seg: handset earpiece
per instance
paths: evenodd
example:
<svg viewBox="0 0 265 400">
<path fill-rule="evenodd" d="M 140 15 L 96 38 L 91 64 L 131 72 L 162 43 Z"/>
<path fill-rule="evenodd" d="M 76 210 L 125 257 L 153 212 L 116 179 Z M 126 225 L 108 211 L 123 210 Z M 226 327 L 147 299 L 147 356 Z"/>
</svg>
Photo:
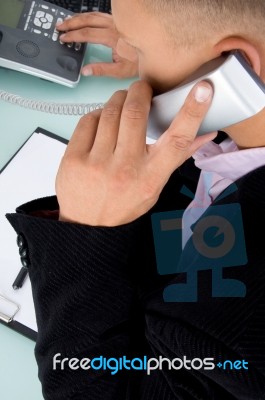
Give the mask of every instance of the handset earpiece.
<svg viewBox="0 0 265 400">
<path fill-rule="evenodd" d="M 163 94 L 153 97 L 149 117 L 147 133 L 147 137 L 154 140 L 158 139 L 162 133 L 166 131 L 184 103 L 187 96 L 196 83 L 202 80 L 206 80 L 210 82 L 214 89 L 214 94 L 212 103 L 198 131 L 198 135 L 220 130 L 249 118 L 261 111 L 265 106 L 265 85 L 259 77 L 254 71 L 240 52 L 237 50 L 221 56 L 205 64 L 200 68 L 179 86 Z"/>
</svg>

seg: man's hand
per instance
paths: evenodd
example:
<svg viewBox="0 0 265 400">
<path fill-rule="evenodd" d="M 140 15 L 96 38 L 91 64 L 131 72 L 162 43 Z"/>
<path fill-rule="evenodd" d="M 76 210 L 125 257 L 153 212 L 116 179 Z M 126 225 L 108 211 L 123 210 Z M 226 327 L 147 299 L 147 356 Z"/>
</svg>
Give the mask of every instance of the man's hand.
<svg viewBox="0 0 265 400">
<path fill-rule="evenodd" d="M 146 145 L 146 131 L 152 95 L 152 88 L 144 81 L 137 81 L 131 85 L 128 91 L 118 91 L 112 96 L 103 109 L 94 111 L 81 118 L 68 145 L 57 175 L 56 184 L 56 190 L 60 208 L 60 220 L 95 226 L 116 226 L 128 223 L 136 219 L 148 211 L 156 203 L 161 192 L 173 171 L 178 167 L 201 146 L 214 138 L 216 134 L 205 135 L 196 138 L 196 134 L 203 119 L 210 105 L 212 97 L 212 89 L 209 83 L 205 82 L 196 85 L 188 96 L 184 105 L 175 118 L 168 130 L 152 145 Z"/>
<path fill-rule="evenodd" d="M 57 30 L 61 32 L 60 40 L 67 43 L 72 42 L 84 42 L 96 44 L 101 44 L 112 48 L 112 63 L 98 63 L 86 65 L 82 68 L 82 75 L 108 76 L 118 78 L 129 78 L 138 76 L 138 59 L 137 54 L 133 48 L 127 50 L 127 53 L 124 50 L 122 54 L 129 54 L 124 59 L 118 55 L 117 48 L 121 48 L 122 50 L 125 45 L 120 37 L 114 25 L 112 16 L 106 13 L 90 12 L 91 13 L 76 14 L 71 18 L 67 19 L 61 24 L 56 26 Z"/>
</svg>

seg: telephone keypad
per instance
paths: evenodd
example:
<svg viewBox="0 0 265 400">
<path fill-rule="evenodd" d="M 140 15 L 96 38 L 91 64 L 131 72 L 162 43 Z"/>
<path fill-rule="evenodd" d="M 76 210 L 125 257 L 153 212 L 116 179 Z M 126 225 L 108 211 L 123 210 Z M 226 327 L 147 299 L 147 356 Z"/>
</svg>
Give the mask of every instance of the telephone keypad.
<svg viewBox="0 0 265 400">
<path fill-rule="evenodd" d="M 64 11 L 47 5 L 39 4 L 33 1 L 25 24 L 23 29 L 39 34 L 41 34 L 54 42 L 58 41 L 62 45 L 66 46 L 70 49 L 72 49 L 75 51 L 80 51 L 82 47 L 82 43 L 65 43 L 60 40 L 60 33 L 56 29 L 55 24 L 58 23 L 63 22 L 63 20 L 72 16 L 66 9 L 64 13 Z"/>
<path fill-rule="evenodd" d="M 53 20 L 53 16 L 50 14 L 46 13 L 42 11 L 37 11 L 36 15 L 34 19 L 34 25 L 39 26 L 37 27 L 41 27 L 44 29 L 50 29 L 52 24 L 51 24 Z"/>
</svg>

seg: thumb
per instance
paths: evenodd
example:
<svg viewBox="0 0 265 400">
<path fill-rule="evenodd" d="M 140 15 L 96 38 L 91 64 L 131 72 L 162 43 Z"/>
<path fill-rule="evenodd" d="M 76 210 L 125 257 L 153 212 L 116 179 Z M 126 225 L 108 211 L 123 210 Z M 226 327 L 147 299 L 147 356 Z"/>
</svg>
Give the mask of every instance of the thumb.
<svg viewBox="0 0 265 400">
<path fill-rule="evenodd" d="M 99 63 L 91 64 L 87 65 L 82 68 L 82 75 L 85 76 L 105 76 L 117 78 L 123 78 L 123 72 L 122 67 L 119 63 L 115 63 L 112 62 L 108 63 Z"/>
<path fill-rule="evenodd" d="M 156 165 L 159 166 L 160 176 L 162 176 L 166 179 L 171 175 L 173 171 L 185 162 L 196 149 L 208 141 L 214 138 L 214 134 L 195 139 L 200 126 L 211 104 L 213 93 L 213 88 L 208 82 L 203 81 L 197 84 L 196 84 L 187 97 L 185 102 L 166 132 L 162 134 L 155 144 L 153 146 L 153 155 L 156 160 Z"/>
<path fill-rule="evenodd" d="M 216 131 L 211 133 L 210 133 L 197 137 L 196 138 L 190 147 L 187 158 L 191 157 L 192 155 L 204 145 L 213 140 L 217 137 L 218 132 Z"/>
</svg>

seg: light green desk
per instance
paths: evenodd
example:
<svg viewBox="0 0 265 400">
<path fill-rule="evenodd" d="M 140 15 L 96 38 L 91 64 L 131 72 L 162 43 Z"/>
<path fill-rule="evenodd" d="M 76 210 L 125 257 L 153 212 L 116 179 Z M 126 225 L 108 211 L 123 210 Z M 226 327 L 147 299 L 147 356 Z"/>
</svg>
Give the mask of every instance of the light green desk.
<svg viewBox="0 0 265 400">
<path fill-rule="evenodd" d="M 99 103 L 107 101 L 116 90 L 127 88 L 134 80 L 123 80 L 100 77 L 82 77 L 78 87 L 73 89 L 23 74 L 0 68 L 0 89 L 28 98 L 46 101 L 72 103 Z M 5 400 L 43 400 L 40 383 L 37 374 L 37 366 L 34 355 L 34 342 L 0 324 L 0 399 Z M 26 109 L 0 101 L 0 169 L 26 140 L 38 125 L 67 139 L 70 138 L 77 123 L 80 118 L 79 116 L 68 116 L 54 115 Z M 111 61 L 111 54 L 110 50 L 100 45 L 92 45 L 88 47 L 86 62 Z"/>
</svg>

